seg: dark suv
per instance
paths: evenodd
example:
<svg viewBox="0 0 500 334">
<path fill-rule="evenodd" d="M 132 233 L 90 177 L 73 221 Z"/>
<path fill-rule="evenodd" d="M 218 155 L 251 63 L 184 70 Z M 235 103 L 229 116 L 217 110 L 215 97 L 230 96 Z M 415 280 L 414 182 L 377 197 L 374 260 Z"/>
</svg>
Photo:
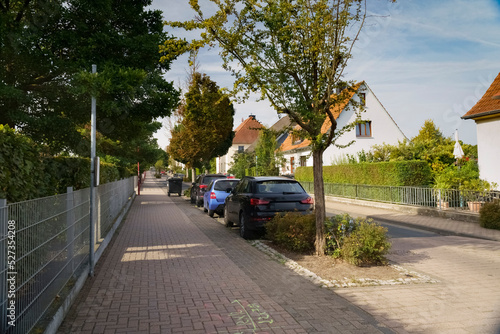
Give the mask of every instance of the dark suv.
<svg viewBox="0 0 500 334">
<path fill-rule="evenodd" d="M 228 178 L 224 175 L 220 174 L 200 174 L 196 179 L 192 186 L 190 194 L 191 204 L 195 204 L 200 208 L 203 204 L 203 198 L 204 194 L 207 189 L 208 185 L 214 180 L 219 179 L 223 179 Z"/>
<path fill-rule="evenodd" d="M 292 211 L 297 211 L 304 214 L 312 212 L 313 208 L 313 200 L 305 191 L 298 181 L 283 177 L 243 177 L 226 199 L 225 204 L 224 218 L 226 226 L 230 227 L 235 223 L 240 226 L 240 235 L 245 239 L 251 237 L 253 232 L 264 231 L 266 222 L 272 219 L 276 213 Z"/>
</svg>

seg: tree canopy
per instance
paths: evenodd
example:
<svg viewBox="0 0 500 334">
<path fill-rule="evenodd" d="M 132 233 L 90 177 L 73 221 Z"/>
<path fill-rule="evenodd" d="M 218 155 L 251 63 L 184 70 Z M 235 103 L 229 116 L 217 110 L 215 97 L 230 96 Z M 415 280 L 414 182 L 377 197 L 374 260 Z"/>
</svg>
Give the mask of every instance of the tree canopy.
<svg viewBox="0 0 500 334">
<path fill-rule="evenodd" d="M 334 107 L 344 102 L 354 91 L 354 83 L 346 81 L 343 76 L 355 42 L 363 26 L 366 15 L 366 2 L 362 0 L 331 1 L 327 0 L 252 0 L 211 0 L 217 11 L 213 16 L 206 17 L 202 8 L 197 0 L 191 0 L 190 5 L 197 14 L 196 19 L 186 22 L 169 22 L 172 27 L 181 27 L 188 30 L 199 29 L 203 31 L 200 40 L 185 44 L 170 40 L 165 41 L 162 50 L 176 50 L 180 53 L 206 45 L 216 45 L 220 47 L 223 66 L 235 76 L 234 93 L 258 91 L 273 105 L 277 112 L 286 114 L 301 127 L 301 137 L 310 140 L 313 153 L 315 205 L 317 230 L 316 237 L 316 254 L 323 255 L 325 246 L 324 229 L 325 212 L 322 153 L 347 128 L 337 129 Z M 328 129 L 323 129 L 324 124 L 328 125 Z"/>
<path fill-rule="evenodd" d="M 110 154 L 129 157 L 139 150 L 145 153 L 157 146 L 151 135 L 162 126 L 155 119 L 169 115 L 177 107 L 179 92 L 162 76 L 170 67 L 170 62 L 159 62 L 158 44 L 170 38 L 163 31 L 161 11 L 145 10 L 152 1 L 116 0 L 91 1 L 87 0 L 34 0 L 18 1 L 0 0 L 0 123 L 15 126 L 22 132 L 37 141 L 48 145 L 54 153 L 66 152 L 84 155 L 89 154 L 85 127 L 90 123 L 90 94 L 97 96 L 97 129 L 104 141 L 97 152 L 101 155 Z M 98 73 L 90 74 L 91 64 L 96 64 Z"/>
<path fill-rule="evenodd" d="M 233 126 L 234 108 L 228 96 L 221 92 L 216 83 L 211 80 L 209 76 L 194 71 L 188 91 L 185 95 L 185 101 L 178 110 L 182 117 L 182 121 L 172 129 L 168 151 L 174 159 L 187 165 L 192 168 L 210 169 L 210 159 L 226 154 L 234 137 Z"/>
</svg>

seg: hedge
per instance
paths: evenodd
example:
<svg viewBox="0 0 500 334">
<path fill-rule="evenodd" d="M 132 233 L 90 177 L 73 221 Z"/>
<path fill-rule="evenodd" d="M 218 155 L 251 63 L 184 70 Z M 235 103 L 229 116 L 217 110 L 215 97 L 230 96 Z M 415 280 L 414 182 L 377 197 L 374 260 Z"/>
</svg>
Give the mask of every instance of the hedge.
<svg viewBox="0 0 500 334">
<path fill-rule="evenodd" d="M 431 170 L 427 162 L 418 160 L 411 161 L 401 161 L 351 164 L 328 166 L 323 166 L 324 183 L 353 184 L 381 185 L 392 186 L 429 186 L 432 182 Z M 298 181 L 313 182 L 313 167 L 297 167 L 295 177 Z"/>
<path fill-rule="evenodd" d="M 11 203 L 62 193 L 66 193 L 66 188 L 72 186 L 76 191 L 90 186 L 90 158 L 61 156 L 57 157 L 44 156 L 43 149 L 29 138 L 18 133 L 6 125 L 0 125 L 0 198 L 5 198 Z M 118 167 L 113 164 L 100 162 L 100 184 L 114 181 L 132 175 L 126 168 Z"/>
</svg>

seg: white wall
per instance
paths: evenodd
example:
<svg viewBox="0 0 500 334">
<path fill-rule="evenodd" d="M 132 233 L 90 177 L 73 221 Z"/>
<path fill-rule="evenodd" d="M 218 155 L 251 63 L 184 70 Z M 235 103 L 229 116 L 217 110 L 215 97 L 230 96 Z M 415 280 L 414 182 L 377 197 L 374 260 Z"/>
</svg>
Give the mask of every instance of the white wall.
<svg viewBox="0 0 500 334">
<path fill-rule="evenodd" d="M 500 142 L 500 118 L 484 120 L 476 120 L 477 130 L 478 154 L 478 162 L 480 173 L 480 178 L 490 182 L 494 182 L 498 185 L 497 189 L 500 189 L 500 147 L 498 143 Z"/>
<path fill-rule="evenodd" d="M 235 153 L 238 152 L 238 148 L 239 146 L 243 146 L 245 150 L 251 145 L 249 144 L 233 144 L 229 149 L 226 155 L 217 159 L 217 173 L 223 173 L 221 174 L 227 173 L 227 172 L 231 166 L 233 160 L 232 158 Z"/>
</svg>

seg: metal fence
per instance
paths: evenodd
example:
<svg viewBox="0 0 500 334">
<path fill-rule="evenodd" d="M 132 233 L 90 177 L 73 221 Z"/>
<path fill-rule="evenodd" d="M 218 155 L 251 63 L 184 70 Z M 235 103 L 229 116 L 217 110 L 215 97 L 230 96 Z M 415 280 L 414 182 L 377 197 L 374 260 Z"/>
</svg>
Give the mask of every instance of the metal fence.
<svg viewBox="0 0 500 334">
<path fill-rule="evenodd" d="M 75 282 L 87 265 L 90 249 L 96 251 L 122 209 L 134 192 L 136 176 L 118 181 L 101 185 L 96 188 L 96 245 L 90 248 L 90 223 L 89 206 L 90 188 L 74 191 L 70 187 L 65 194 L 9 204 L 0 199 L 0 286 L 3 287 L 0 293 L 0 333 L 30 333 L 48 310 L 64 301 L 58 300 L 66 288 Z"/>
<path fill-rule="evenodd" d="M 481 191 L 483 192 L 448 189 L 439 189 L 419 187 L 401 187 L 366 185 L 342 184 L 325 183 L 325 195 L 388 203 L 395 204 L 431 207 L 441 209 L 452 209 L 469 210 L 474 212 L 478 212 L 483 203 L 492 201 L 500 198 L 500 191 Z M 300 182 L 308 193 L 314 193 L 314 187 L 313 182 Z"/>
</svg>

